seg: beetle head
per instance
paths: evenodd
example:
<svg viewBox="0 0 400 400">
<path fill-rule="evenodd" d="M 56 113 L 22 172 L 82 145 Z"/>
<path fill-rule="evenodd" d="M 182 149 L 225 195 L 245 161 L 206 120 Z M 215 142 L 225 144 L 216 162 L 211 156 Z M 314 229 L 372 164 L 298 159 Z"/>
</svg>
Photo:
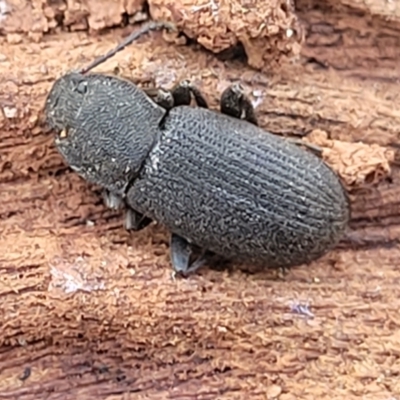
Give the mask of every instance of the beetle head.
<svg viewBox="0 0 400 400">
<path fill-rule="evenodd" d="M 152 30 L 158 30 L 163 28 L 174 29 L 170 23 L 151 21 L 134 32 L 113 49 L 77 72 L 69 72 L 55 81 L 46 99 L 44 110 L 44 115 L 47 125 L 57 133 L 56 146 L 70 167 L 87 180 L 102 186 L 115 194 L 123 192 L 127 186 L 139 173 L 156 139 L 165 110 L 154 102 L 131 82 L 115 77 L 98 74 L 87 74 L 95 67 L 103 63 L 142 35 Z"/>
<path fill-rule="evenodd" d="M 69 166 L 88 181 L 98 184 L 117 194 L 124 190 L 129 181 L 138 174 L 157 136 L 160 122 L 165 114 L 165 110 L 152 101 L 146 94 L 129 81 L 116 77 L 99 74 L 83 74 L 71 72 L 58 79 L 54 84 L 47 98 L 44 113 L 48 126 L 56 132 L 55 145 Z"/>
<path fill-rule="evenodd" d="M 45 105 L 45 111 L 46 121 L 49 126 L 60 134 L 66 130 L 75 126 L 87 94 L 90 90 L 90 76 L 85 76 L 79 73 L 72 72 L 65 75 L 55 81 L 52 88 L 47 97 Z"/>
</svg>

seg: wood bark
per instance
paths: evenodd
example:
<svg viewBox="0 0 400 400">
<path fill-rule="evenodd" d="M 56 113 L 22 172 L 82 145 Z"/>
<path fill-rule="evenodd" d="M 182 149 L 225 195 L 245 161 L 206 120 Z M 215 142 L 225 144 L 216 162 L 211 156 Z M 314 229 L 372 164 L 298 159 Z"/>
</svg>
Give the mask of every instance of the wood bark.
<svg viewBox="0 0 400 400">
<path fill-rule="evenodd" d="M 273 270 L 249 274 L 236 268 L 226 271 L 206 269 L 188 280 L 172 279 L 168 253 L 168 235 L 162 227 L 153 226 L 141 233 L 127 233 L 122 226 L 122 214 L 105 209 L 99 192 L 68 169 L 53 145 L 53 138 L 40 124 L 40 112 L 46 95 L 55 78 L 109 50 L 129 29 L 117 29 L 101 35 L 88 35 L 84 32 L 60 32 L 44 37 L 37 43 L 22 37 L 20 44 L 1 43 L 0 183 L 1 187 L 0 218 L 0 397 L 26 399 L 49 398 L 166 399 L 225 399 L 364 398 L 385 399 L 400 393 L 398 373 L 400 363 L 399 306 L 398 292 L 400 251 L 397 241 L 400 236 L 400 175 L 396 151 L 400 129 L 399 92 L 400 12 L 384 1 L 298 1 L 295 7 L 307 34 L 299 62 L 266 65 L 261 72 L 251 69 L 241 60 L 225 61 L 197 46 L 166 43 L 159 33 L 149 35 L 102 66 L 97 71 L 118 72 L 142 85 L 172 86 L 177 80 L 189 78 L 201 87 L 212 108 L 218 108 L 219 95 L 229 83 L 239 79 L 256 104 L 260 126 L 276 134 L 300 136 L 323 146 L 325 159 L 343 178 L 352 200 L 352 218 L 350 235 L 335 250 L 311 265 L 294 269 L 283 277 Z"/>
</svg>

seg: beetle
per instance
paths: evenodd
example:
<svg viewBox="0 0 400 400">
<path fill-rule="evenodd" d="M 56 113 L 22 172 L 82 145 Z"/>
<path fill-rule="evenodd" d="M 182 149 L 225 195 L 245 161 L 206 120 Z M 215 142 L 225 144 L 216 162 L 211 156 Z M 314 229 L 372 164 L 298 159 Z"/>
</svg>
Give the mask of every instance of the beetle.
<svg viewBox="0 0 400 400">
<path fill-rule="evenodd" d="M 81 70 L 67 73 L 55 81 L 45 101 L 45 114 L 47 123 L 56 133 L 55 145 L 71 168 L 87 181 L 101 186 L 104 190 L 106 205 L 112 208 L 126 208 L 126 229 L 138 231 L 155 221 L 165 226 L 170 232 L 170 256 L 174 271 L 186 275 L 197 270 L 214 254 L 228 260 L 235 260 L 264 265 L 269 268 L 288 268 L 308 263 L 321 257 L 337 244 L 347 228 L 350 217 L 349 198 L 339 177 L 320 157 L 290 140 L 268 132 L 260 128 L 251 102 L 239 84 L 232 84 L 221 94 L 219 111 L 209 109 L 207 101 L 199 89 L 186 80 L 177 84 L 170 90 L 160 88 L 155 90 L 141 89 L 130 81 L 116 76 L 87 72 L 147 31 L 171 26 L 163 23 L 150 22 L 134 33 L 119 46 Z M 193 97 L 198 107 L 190 106 Z M 200 254 L 192 259 L 197 250 Z"/>
</svg>

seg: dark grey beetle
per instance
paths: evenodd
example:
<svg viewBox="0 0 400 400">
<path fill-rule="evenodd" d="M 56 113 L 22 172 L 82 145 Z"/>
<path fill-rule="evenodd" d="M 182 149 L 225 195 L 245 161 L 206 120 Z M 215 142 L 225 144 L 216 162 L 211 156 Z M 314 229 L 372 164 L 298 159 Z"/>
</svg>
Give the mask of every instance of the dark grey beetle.
<svg viewBox="0 0 400 400">
<path fill-rule="evenodd" d="M 139 231 L 153 221 L 161 223 L 171 231 L 171 257 L 174 270 L 186 274 L 196 270 L 212 255 L 273 267 L 287 268 L 316 260 L 335 246 L 344 234 L 350 217 L 350 209 L 347 195 L 338 177 L 320 158 L 287 139 L 266 132 L 259 127 L 251 104 L 238 85 L 232 85 L 223 92 L 220 103 L 221 113 L 207 109 L 207 103 L 199 91 L 186 80 L 170 91 L 160 90 L 156 93 L 140 89 L 131 82 L 117 77 L 85 73 L 146 32 L 167 26 L 162 23 L 149 23 L 109 53 L 78 72 L 71 72 L 56 80 L 46 100 L 45 113 L 49 126 L 57 131 L 56 146 L 71 168 L 88 181 L 99 185 L 104 189 L 106 204 L 113 208 L 122 207 L 126 209 L 126 228 Z M 189 106 L 193 95 L 199 107 Z M 200 250 L 200 255 L 192 261 L 195 249 Z"/>
</svg>

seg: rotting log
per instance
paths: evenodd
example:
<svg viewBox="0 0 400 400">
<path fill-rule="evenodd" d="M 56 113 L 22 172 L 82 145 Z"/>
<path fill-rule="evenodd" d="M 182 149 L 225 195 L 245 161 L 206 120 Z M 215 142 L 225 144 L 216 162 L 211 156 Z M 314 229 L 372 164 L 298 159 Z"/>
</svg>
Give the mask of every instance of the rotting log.
<svg viewBox="0 0 400 400">
<path fill-rule="evenodd" d="M 40 109 L 53 80 L 66 70 L 86 63 L 116 44 L 124 33 L 118 29 L 96 37 L 82 32 L 56 33 L 36 43 L 20 37 L 16 45 L 1 43 L 0 180 L 1 184 L 0 221 L 0 301 L 0 391 L 2 398 L 36 399 L 41 398 L 124 398 L 123 393 L 135 391 L 131 398 L 165 399 L 266 398 L 386 398 L 400 392 L 397 376 L 400 359 L 398 279 L 400 249 L 394 241 L 400 234 L 400 172 L 389 144 L 399 141 L 400 115 L 396 107 L 400 85 L 395 78 L 400 45 L 397 40 L 388 40 L 394 57 L 376 57 L 381 37 L 393 38 L 398 26 L 395 18 L 387 22 L 373 7 L 355 8 L 356 1 L 343 7 L 300 0 L 298 14 L 308 33 L 298 64 L 282 63 L 260 73 L 245 66 L 242 61 L 224 61 L 198 47 L 166 43 L 159 33 L 150 34 L 97 70 L 119 73 L 143 85 L 151 84 L 169 86 L 179 79 L 190 78 L 202 88 L 214 109 L 218 106 L 218 96 L 232 80 L 240 80 L 254 99 L 261 126 L 277 134 L 302 136 L 323 146 L 325 159 L 341 174 L 350 192 L 353 212 L 351 249 L 347 240 L 340 247 L 312 265 L 294 269 L 282 278 L 271 272 L 248 274 L 235 269 L 231 271 L 204 270 L 187 280 L 171 280 L 166 231 L 156 226 L 132 235 L 123 230 L 121 214 L 105 209 L 100 194 L 67 168 L 39 122 Z M 367 37 L 357 65 L 354 47 L 358 37 Z M 310 302 L 311 317 L 306 308 L 294 307 L 303 317 L 291 311 L 292 302 Z M 337 31 L 343 38 L 329 46 L 324 40 Z M 323 26 L 333 26 L 330 34 Z"/>
<path fill-rule="evenodd" d="M 396 103 L 399 96 L 394 93 L 394 98 L 390 94 L 390 88 L 395 88 L 400 74 L 400 56 L 398 50 L 400 43 L 400 7 L 398 2 L 388 2 L 384 0 L 343 0 L 339 1 L 297 0 L 298 16 L 305 30 L 306 42 L 302 49 L 302 56 L 305 62 L 316 64 L 321 70 L 332 69 L 339 70 L 342 76 L 357 78 L 362 82 L 369 82 L 368 87 L 374 82 L 379 85 L 376 90 L 381 90 L 383 95 L 388 89 L 387 100 Z M 385 81 L 389 85 L 384 85 Z"/>
</svg>

